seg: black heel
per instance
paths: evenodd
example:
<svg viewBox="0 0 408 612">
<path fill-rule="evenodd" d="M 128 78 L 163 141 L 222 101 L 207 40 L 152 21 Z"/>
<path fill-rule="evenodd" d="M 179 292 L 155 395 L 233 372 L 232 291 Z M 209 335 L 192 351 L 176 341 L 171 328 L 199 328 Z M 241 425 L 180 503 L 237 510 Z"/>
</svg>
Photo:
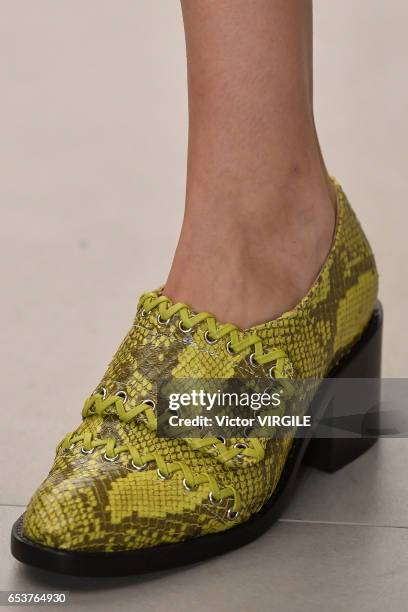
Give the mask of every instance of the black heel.
<svg viewBox="0 0 408 612">
<path fill-rule="evenodd" d="M 325 412 L 315 436 L 310 442 L 304 457 L 304 463 L 321 470 L 328 472 L 334 472 L 346 465 L 361 455 L 375 443 L 378 438 L 379 426 L 379 416 L 381 361 L 382 331 L 383 317 L 381 304 L 377 303 L 372 319 L 362 337 L 347 356 L 330 373 L 329 378 L 340 379 L 372 379 L 366 383 L 357 381 L 355 387 L 350 381 L 343 385 L 334 383 L 336 392 Z M 343 434 L 336 438 L 320 437 L 322 433 L 321 426 L 336 422 L 341 423 L 340 428 Z"/>
</svg>

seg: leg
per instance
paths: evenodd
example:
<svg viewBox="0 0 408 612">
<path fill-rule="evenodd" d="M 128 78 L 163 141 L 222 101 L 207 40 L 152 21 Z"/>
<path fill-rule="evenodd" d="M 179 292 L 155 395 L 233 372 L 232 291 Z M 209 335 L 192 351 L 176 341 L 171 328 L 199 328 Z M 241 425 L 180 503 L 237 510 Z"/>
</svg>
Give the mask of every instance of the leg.
<svg viewBox="0 0 408 612">
<path fill-rule="evenodd" d="M 229 321 L 243 327 L 269 320 L 294 306 L 304 296 L 320 270 L 330 247 L 335 221 L 335 201 L 321 154 L 314 124 L 312 82 L 312 0 L 181 0 L 186 37 L 189 101 L 189 143 L 185 217 L 178 246 L 165 290 L 171 299 L 188 303 L 196 309 L 212 311 L 221 321 Z"/>
</svg>

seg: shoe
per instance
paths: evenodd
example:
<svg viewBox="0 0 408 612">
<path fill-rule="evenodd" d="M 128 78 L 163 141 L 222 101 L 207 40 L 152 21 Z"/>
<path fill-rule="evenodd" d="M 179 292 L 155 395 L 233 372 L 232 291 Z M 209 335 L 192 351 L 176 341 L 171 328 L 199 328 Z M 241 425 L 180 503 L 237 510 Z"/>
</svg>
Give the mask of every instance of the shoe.
<svg viewBox="0 0 408 612">
<path fill-rule="evenodd" d="M 302 461 L 308 461 L 320 468 L 332 471 L 366 451 L 374 439 L 313 440 L 309 438 L 247 439 L 239 443 L 212 438 L 171 439 L 159 438 L 156 433 L 155 381 L 166 378 L 295 377 L 380 377 L 382 315 L 377 299 L 378 277 L 372 250 L 340 186 L 336 183 L 338 202 L 335 233 L 329 254 L 311 290 L 294 309 L 271 321 L 243 331 L 230 324 L 219 324 L 211 313 L 194 313 L 184 304 L 171 302 L 160 290 L 142 295 L 134 322 L 94 393 L 85 402 L 80 426 L 59 444 L 52 470 L 32 498 L 23 516 L 15 523 L 12 533 L 12 553 L 18 560 L 31 565 L 68 574 L 94 576 L 127 575 L 168 568 L 199 561 L 246 544 L 269 528 L 287 503 Z"/>
</svg>

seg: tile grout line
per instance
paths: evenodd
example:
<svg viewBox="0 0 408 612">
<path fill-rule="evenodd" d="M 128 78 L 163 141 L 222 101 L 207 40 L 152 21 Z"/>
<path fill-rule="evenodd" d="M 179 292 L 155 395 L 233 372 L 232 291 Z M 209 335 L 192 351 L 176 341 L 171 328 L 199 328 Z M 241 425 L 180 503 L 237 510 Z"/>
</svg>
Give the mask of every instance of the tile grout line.
<svg viewBox="0 0 408 612">
<path fill-rule="evenodd" d="M 0 508 L 5 507 L 25 508 L 27 506 L 25 505 L 20 504 L 4 503 L 0 503 Z"/>
<path fill-rule="evenodd" d="M 346 526 L 369 527 L 379 528 L 398 529 L 408 529 L 408 525 L 391 525 L 379 523 L 354 522 L 342 521 L 335 521 L 313 520 L 291 519 L 278 519 L 278 522 L 285 523 L 291 523 L 316 525 L 337 526 Z"/>
</svg>

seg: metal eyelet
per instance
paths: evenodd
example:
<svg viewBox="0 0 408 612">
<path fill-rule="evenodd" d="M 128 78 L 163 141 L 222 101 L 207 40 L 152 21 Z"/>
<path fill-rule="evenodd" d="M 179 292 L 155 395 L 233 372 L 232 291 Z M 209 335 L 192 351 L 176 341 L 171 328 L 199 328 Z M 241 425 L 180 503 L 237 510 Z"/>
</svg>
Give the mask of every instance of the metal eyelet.
<svg viewBox="0 0 408 612">
<path fill-rule="evenodd" d="M 106 461 L 111 463 L 116 462 L 119 457 L 119 455 L 118 454 L 113 457 L 108 457 L 105 452 L 103 456 L 103 459 Z"/>
<path fill-rule="evenodd" d="M 156 403 L 154 400 L 150 399 L 146 399 L 142 401 L 142 404 L 144 404 L 148 406 L 154 411 L 156 410 Z"/>
<path fill-rule="evenodd" d="M 239 443 L 234 444 L 234 448 L 241 449 L 245 450 L 244 449 L 248 448 L 248 444 L 241 442 Z M 244 458 L 245 455 L 242 453 L 240 453 L 235 456 L 235 459 L 240 459 Z"/>
<path fill-rule="evenodd" d="M 180 331 L 184 334 L 190 333 L 192 331 L 192 327 L 185 328 L 183 324 L 182 320 L 180 320 L 178 326 Z"/>
<path fill-rule="evenodd" d="M 92 449 L 87 450 L 83 447 L 81 447 L 81 453 L 85 455 L 93 454 L 94 450 L 95 452 L 95 447 L 90 448 Z"/>
<path fill-rule="evenodd" d="M 239 511 L 233 511 L 230 507 L 227 512 L 227 517 L 229 520 L 233 520 L 237 519 L 240 513 Z"/>
<path fill-rule="evenodd" d="M 156 319 L 158 324 L 161 325 L 169 325 L 171 319 L 170 318 L 165 320 L 161 318 L 160 314 L 158 314 Z"/>
<path fill-rule="evenodd" d="M 166 475 L 161 472 L 159 468 L 157 470 L 157 474 L 160 479 L 163 480 L 169 480 L 172 476 L 172 474 Z"/>
<path fill-rule="evenodd" d="M 237 462 L 241 462 L 245 457 L 246 456 L 242 453 L 239 453 L 232 459 Z M 248 445 L 245 443 L 236 443 L 234 446 L 234 448 L 241 449 L 245 450 L 244 449 L 248 448 Z"/>
<path fill-rule="evenodd" d="M 252 352 L 248 359 L 250 364 L 252 368 L 255 368 L 260 365 L 256 360 L 256 354 Z"/>
<path fill-rule="evenodd" d="M 126 391 L 122 390 L 121 390 L 117 392 L 116 391 L 115 395 L 121 398 L 124 404 L 128 400 L 128 396 Z"/>
<path fill-rule="evenodd" d="M 225 445 L 226 443 L 226 439 L 222 436 L 217 436 L 217 438 L 215 438 L 221 442 L 221 443 Z M 217 449 L 218 448 L 217 443 L 215 443 L 211 446 L 215 449 Z"/>
<path fill-rule="evenodd" d="M 211 505 L 217 506 L 222 504 L 223 500 L 221 497 L 219 500 L 215 500 L 213 496 L 213 492 L 211 490 L 208 495 L 208 499 Z"/>
<path fill-rule="evenodd" d="M 101 395 L 103 400 L 105 400 L 107 396 L 107 391 L 105 387 L 101 387 L 100 389 L 96 389 L 92 394 L 93 395 Z"/>
<path fill-rule="evenodd" d="M 148 464 L 147 462 L 141 465 L 140 466 L 134 463 L 132 459 L 131 464 L 132 468 L 139 472 L 142 471 L 146 470 L 148 466 Z"/>
<path fill-rule="evenodd" d="M 218 341 L 218 339 L 214 338 L 212 338 L 208 330 L 204 332 L 204 338 L 207 344 L 212 345 L 217 343 Z"/>
<path fill-rule="evenodd" d="M 271 378 L 274 378 L 275 377 L 274 372 L 276 368 L 276 366 L 272 366 L 269 370 L 268 372 L 268 376 Z"/>
<path fill-rule="evenodd" d="M 238 354 L 233 350 L 231 341 L 229 341 L 226 346 L 226 349 L 227 353 L 233 356 L 235 356 Z"/>
<path fill-rule="evenodd" d="M 182 482 L 182 483 L 184 487 L 188 492 L 192 492 L 198 489 L 198 485 L 194 485 L 194 486 L 189 485 L 185 477 Z"/>
</svg>

